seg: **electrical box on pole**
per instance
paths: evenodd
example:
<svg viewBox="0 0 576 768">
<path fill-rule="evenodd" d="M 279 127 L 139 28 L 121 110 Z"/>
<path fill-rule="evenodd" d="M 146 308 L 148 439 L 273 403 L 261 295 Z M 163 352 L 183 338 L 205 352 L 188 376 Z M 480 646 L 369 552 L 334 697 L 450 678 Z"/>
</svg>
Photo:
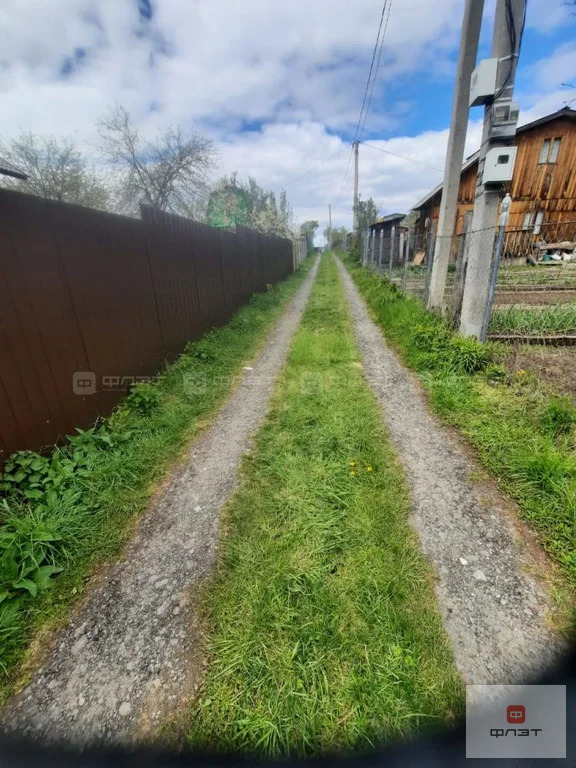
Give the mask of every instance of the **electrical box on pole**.
<svg viewBox="0 0 576 768">
<path fill-rule="evenodd" d="M 489 185 L 500 184 L 511 181 L 512 182 L 517 152 L 517 147 L 498 147 L 488 151 L 486 155 L 482 179 L 482 184 Z"/>
<path fill-rule="evenodd" d="M 471 107 L 483 105 L 490 101 L 496 95 L 496 84 L 498 69 L 498 58 L 483 59 L 473 71 L 470 83 L 470 93 L 469 106 Z"/>
<path fill-rule="evenodd" d="M 519 118 L 519 104 L 516 102 L 511 102 L 499 103 L 494 105 L 491 110 L 490 129 L 489 139 L 514 138 Z"/>
</svg>

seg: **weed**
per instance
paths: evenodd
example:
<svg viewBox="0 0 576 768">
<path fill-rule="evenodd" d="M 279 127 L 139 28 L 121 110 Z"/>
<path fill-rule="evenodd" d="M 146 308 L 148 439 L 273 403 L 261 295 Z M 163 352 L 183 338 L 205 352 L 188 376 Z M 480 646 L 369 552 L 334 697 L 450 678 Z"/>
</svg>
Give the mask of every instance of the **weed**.
<svg viewBox="0 0 576 768">
<path fill-rule="evenodd" d="M 72 599 L 84 589 L 86 577 L 95 563 L 116 556 L 124 540 L 131 520 L 145 508 L 152 489 L 197 430 L 201 421 L 211 415 L 226 395 L 234 376 L 246 359 L 252 356 L 268 329 L 305 275 L 308 264 L 296 275 L 251 300 L 229 324 L 206 335 L 201 341 L 190 344 L 176 362 L 167 367 L 156 384 L 138 384 L 111 416 L 87 430 L 79 430 L 48 456 L 22 451 L 8 458 L 0 482 L 1 507 L 0 554 L 0 630 L 1 647 L 0 666 L 6 673 L 0 681 L 0 697 L 7 695 L 13 682 L 15 670 L 35 629 L 64 617 Z M 211 383 L 202 389 L 191 389 L 187 383 L 191 376 Z"/>
<path fill-rule="evenodd" d="M 385 284 L 367 270 L 348 264 L 351 274 L 383 328 L 389 341 L 396 347 L 406 363 L 421 375 L 434 408 L 449 423 L 459 428 L 479 453 L 481 460 L 499 479 L 502 485 L 518 502 L 522 513 L 538 533 L 545 548 L 562 566 L 567 577 L 576 583 L 576 557 L 573 552 L 576 535 L 576 464 L 573 451 L 572 431 L 576 413 L 569 399 L 552 394 L 538 378 L 522 370 L 509 377 L 503 368 L 493 362 L 493 347 L 451 334 L 437 317 L 430 315 L 417 299 L 396 297 Z M 524 330 L 535 327 L 533 320 L 537 316 L 540 331 L 551 327 L 546 318 L 556 317 L 556 330 L 567 327 L 566 318 L 572 318 L 574 306 L 534 315 L 534 310 L 513 310 L 497 313 L 495 323 L 499 330 Z"/>
<path fill-rule="evenodd" d="M 157 386 L 151 383 L 140 382 L 133 385 L 125 401 L 128 408 L 135 411 L 141 415 L 148 416 L 159 407 L 161 400 L 161 393 Z"/>
<path fill-rule="evenodd" d="M 576 420 L 576 410 L 570 397 L 566 396 L 553 396 L 545 406 L 542 417 L 542 425 L 544 429 L 555 437 L 570 433 Z"/>
<path fill-rule="evenodd" d="M 430 574 L 408 519 L 410 501 L 403 474 L 381 424 L 380 411 L 357 364 L 359 358 L 334 260 L 325 257 L 273 400 L 271 412 L 245 465 L 243 486 L 228 506 L 218 574 L 204 596 L 203 605 L 210 631 L 207 650 L 211 660 L 201 697 L 190 713 L 189 743 L 196 748 L 269 757 L 368 750 L 382 741 L 409 736 L 450 720 L 462 709 L 462 691 L 436 607 Z M 303 389 L 301 382 L 308 377 L 322 385 Z"/>
</svg>

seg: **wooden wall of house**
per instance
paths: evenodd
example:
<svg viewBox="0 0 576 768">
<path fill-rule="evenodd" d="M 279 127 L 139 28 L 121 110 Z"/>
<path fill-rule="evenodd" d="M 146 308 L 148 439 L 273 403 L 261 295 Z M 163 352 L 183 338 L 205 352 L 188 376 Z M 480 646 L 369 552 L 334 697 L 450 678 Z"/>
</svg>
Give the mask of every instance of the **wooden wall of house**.
<svg viewBox="0 0 576 768">
<path fill-rule="evenodd" d="M 518 152 L 514 176 L 510 191 L 513 201 L 510 218 L 510 228 L 521 229 L 527 212 L 544 211 L 543 225 L 576 220 L 576 123 L 571 119 L 561 117 L 555 120 L 524 133 L 518 134 L 516 141 Z M 556 163 L 539 163 L 544 140 L 562 139 Z"/>
<path fill-rule="evenodd" d="M 544 215 L 541 232 L 534 234 L 534 239 L 576 239 L 576 121 L 567 117 L 561 117 L 518 135 L 515 142 L 518 149 L 514 178 L 510 190 L 513 201 L 510 214 L 509 230 L 522 230 L 526 214 L 544 210 Z M 455 234 L 462 234 L 466 214 L 473 209 L 477 175 L 477 163 L 462 173 L 459 194 L 459 201 Z M 420 218 L 417 231 L 423 238 L 426 234 L 425 219 L 433 220 L 436 231 L 439 216 L 441 197 L 440 191 L 420 211 Z M 539 163 L 544 140 L 562 139 L 556 163 Z M 575 222 L 573 227 L 566 222 Z"/>
</svg>

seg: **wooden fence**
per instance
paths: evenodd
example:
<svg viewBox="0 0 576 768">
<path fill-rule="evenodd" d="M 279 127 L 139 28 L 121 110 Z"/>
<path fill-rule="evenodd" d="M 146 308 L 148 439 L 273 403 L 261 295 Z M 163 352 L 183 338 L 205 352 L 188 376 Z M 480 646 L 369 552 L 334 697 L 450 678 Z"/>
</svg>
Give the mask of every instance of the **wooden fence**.
<svg viewBox="0 0 576 768">
<path fill-rule="evenodd" d="M 286 277 L 293 269 L 292 242 L 239 227 L 235 234 L 144 207 L 140 220 L 46 200 L 6 190 L 0 190 L 0 465 L 14 451 L 26 448 L 37 450 L 54 443 L 77 427 L 86 428 L 100 415 L 107 415 L 133 382 L 151 377 L 168 361 L 174 359 L 189 341 L 199 339 L 208 329 L 225 324 L 251 295 Z"/>
</svg>

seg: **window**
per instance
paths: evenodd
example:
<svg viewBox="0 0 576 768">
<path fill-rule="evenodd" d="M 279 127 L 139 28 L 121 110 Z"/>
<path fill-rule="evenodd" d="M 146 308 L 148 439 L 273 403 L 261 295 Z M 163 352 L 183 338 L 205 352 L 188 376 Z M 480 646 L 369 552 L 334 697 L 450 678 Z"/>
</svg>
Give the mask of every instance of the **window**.
<svg viewBox="0 0 576 768">
<path fill-rule="evenodd" d="M 533 232 L 536 235 L 540 234 L 541 226 L 543 222 L 544 216 L 544 210 L 539 210 L 536 214 L 534 227 Z"/>
<path fill-rule="evenodd" d="M 534 223 L 535 212 L 527 212 L 524 217 L 523 225 L 522 230 L 526 231 L 531 229 Z"/>
<path fill-rule="evenodd" d="M 561 138 L 556 138 L 554 139 L 545 139 L 542 144 L 540 156 L 539 160 L 539 164 L 552 163 L 556 163 L 558 156 L 561 142 Z"/>
<path fill-rule="evenodd" d="M 549 163 L 556 163 L 558 157 L 561 140 L 560 138 L 556 138 L 553 142 L 552 147 L 549 158 Z"/>
<path fill-rule="evenodd" d="M 550 149 L 551 141 L 550 139 L 545 139 L 542 145 L 539 162 L 539 164 L 547 163 Z"/>
</svg>

